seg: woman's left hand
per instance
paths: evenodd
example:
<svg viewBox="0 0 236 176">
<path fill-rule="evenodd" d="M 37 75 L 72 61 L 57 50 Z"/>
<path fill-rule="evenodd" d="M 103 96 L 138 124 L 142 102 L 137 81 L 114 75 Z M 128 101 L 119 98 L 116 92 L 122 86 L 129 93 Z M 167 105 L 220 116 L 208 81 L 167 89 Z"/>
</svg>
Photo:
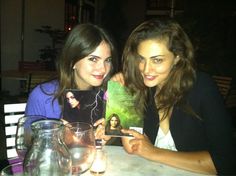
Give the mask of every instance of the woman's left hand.
<svg viewBox="0 0 236 176">
<path fill-rule="evenodd" d="M 124 86 L 125 84 L 124 77 L 122 73 L 120 72 L 118 73 L 116 73 L 116 74 L 112 76 L 111 80 L 119 83 Z"/>
<path fill-rule="evenodd" d="M 146 135 L 141 134 L 138 132 L 134 130 L 130 130 L 122 129 L 122 132 L 128 134 L 132 135 L 134 137 L 123 137 L 122 140 L 123 145 L 126 151 L 131 154 L 135 154 L 143 157 L 147 159 L 151 159 L 152 153 L 155 152 L 156 148 L 150 141 Z"/>
<path fill-rule="evenodd" d="M 70 123 L 62 118 L 60 119 L 65 126 L 67 124 Z"/>
</svg>

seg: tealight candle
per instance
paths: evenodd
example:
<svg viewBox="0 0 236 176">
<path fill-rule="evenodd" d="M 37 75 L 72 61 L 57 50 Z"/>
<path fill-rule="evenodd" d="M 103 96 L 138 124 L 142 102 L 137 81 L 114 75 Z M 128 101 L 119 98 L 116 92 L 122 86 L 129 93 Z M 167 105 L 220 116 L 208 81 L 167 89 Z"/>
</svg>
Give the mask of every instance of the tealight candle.
<svg viewBox="0 0 236 176">
<path fill-rule="evenodd" d="M 97 149 L 96 151 L 96 155 L 93 163 L 90 169 L 90 172 L 95 175 L 97 175 L 105 173 L 106 167 L 106 160 L 107 160 L 105 151 L 104 151 L 101 149 Z"/>
</svg>

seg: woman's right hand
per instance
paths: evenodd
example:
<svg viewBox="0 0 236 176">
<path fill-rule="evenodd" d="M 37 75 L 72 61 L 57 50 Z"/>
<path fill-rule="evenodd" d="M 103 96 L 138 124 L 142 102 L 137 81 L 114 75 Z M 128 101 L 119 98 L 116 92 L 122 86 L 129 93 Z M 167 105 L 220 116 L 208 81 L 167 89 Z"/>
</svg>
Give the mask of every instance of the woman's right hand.
<svg viewBox="0 0 236 176">
<path fill-rule="evenodd" d="M 126 84 L 125 83 L 123 74 L 120 72 L 118 73 L 116 73 L 116 74 L 112 76 L 111 80 L 117 82 L 118 82 L 122 85 Z"/>
<path fill-rule="evenodd" d="M 122 138 L 122 142 L 123 146 L 127 153 L 131 154 L 135 154 L 145 158 L 148 159 L 152 160 L 152 156 L 154 156 L 154 152 L 155 154 L 157 148 L 151 143 L 147 136 L 140 133 L 134 130 L 130 129 L 122 129 L 122 132 L 130 135 L 134 137 L 124 137 Z"/>
<path fill-rule="evenodd" d="M 105 142 L 103 143 L 106 143 L 106 141 L 110 140 L 111 137 L 106 135 L 105 134 L 105 118 L 102 118 L 98 120 L 92 125 L 95 127 L 96 127 L 95 135 L 95 139 L 101 139 Z"/>
</svg>

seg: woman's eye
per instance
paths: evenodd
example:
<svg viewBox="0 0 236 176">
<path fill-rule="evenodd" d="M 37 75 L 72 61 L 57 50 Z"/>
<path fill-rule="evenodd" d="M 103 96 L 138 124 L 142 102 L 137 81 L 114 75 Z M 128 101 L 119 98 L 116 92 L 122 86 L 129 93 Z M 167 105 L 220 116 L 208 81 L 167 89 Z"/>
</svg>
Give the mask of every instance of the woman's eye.
<svg viewBox="0 0 236 176">
<path fill-rule="evenodd" d="M 144 61 L 145 59 L 144 58 L 140 56 L 139 58 L 138 56 L 139 61 Z"/>
<path fill-rule="evenodd" d="M 162 63 L 163 59 L 159 58 L 156 58 L 152 60 L 154 61 L 152 62 L 157 63 Z"/>
<path fill-rule="evenodd" d="M 89 57 L 89 60 L 95 62 L 97 61 L 97 58 L 95 57 Z"/>
<path fill-rule="evenodd" d="M 107 58 L 105 61 L 105 62 L 110 63 L 111 63 L 112 59 L 113 58 Z"/>
</svg>

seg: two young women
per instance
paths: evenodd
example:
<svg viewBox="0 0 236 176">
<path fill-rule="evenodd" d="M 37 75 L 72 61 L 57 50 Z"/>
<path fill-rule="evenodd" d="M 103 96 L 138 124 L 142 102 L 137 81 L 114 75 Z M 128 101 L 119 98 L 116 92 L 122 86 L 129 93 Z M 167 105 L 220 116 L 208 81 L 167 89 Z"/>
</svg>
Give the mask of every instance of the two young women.
<svg viewBox="0 0 236 176">
<path fill-rule="evenodd" d="M 122 130 L 122 132 L 132 134 L 134 138 L 122 138 L 124 147 L 129 153 L 136 154 L 150 160 L 170 165 L 175 167 L 200 173 L 211 174 L 225 174 L 223 175 L 235 174 L 234 156 L 234 151 L 231 135 L 230 117 L 225 108 L 223 100 L 218 90 L 216 85 L 209 76 L 196 70 L 194 64 L 194 53 L 192 45 L 188 37 L 179 24 L 171 20 L 151 20 L 143 23 L 133 30 L 126 43 L 123 55 L 123 74 L 117 75 L 113 79 L 124 83 L 128 88 L 130 93 L 136 95 L 136 106 L 144 115 L 144 135 L 132 130 Z M 80 25 L 72 30 L 67 40 L 59 64 L 58 71 L 58 79 L 43 84 L 35 88 L 31 94 L 27 103 L 26 114 L 31 115 L 42 115 L 47 117 L 60 118 L 61 112 L 62 94 L 66 88 L 75 88 L 83 90 L 104 85 L 112 68 L 111 60 L 116 60 L 114 47 L 112 42 L 103 30 L 92 25 Z M 100 120 L 97 124 L 104 121 Z"/>
</svg>

